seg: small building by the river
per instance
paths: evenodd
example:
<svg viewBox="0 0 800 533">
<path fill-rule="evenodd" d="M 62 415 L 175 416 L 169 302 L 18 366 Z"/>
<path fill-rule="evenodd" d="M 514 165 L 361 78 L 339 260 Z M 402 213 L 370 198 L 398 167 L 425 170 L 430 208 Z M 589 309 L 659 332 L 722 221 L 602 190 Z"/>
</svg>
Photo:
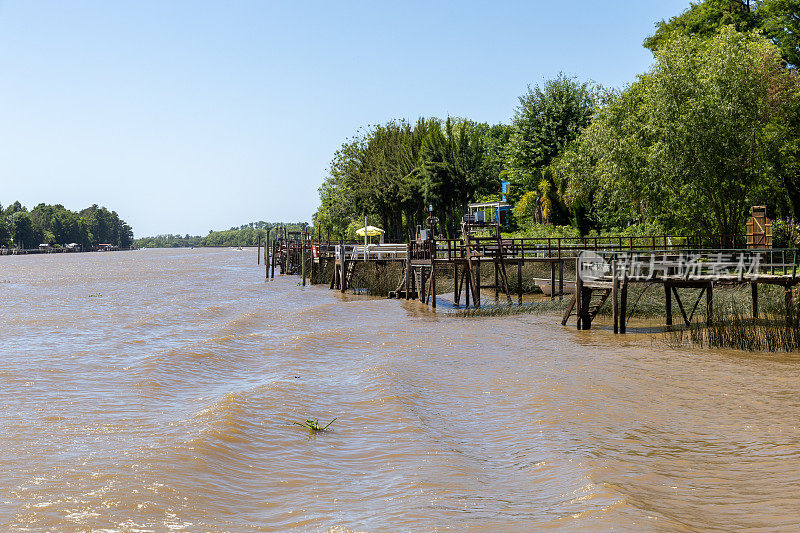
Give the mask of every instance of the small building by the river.
<svg viewBox="0 0 800 533">
<path fill-rule="evenodd" d="M 493 202 L 480 202 L 468 204 L 468 214 L 475 223 L 498 224 L 502 227 L 506 227 L 510 224 L 512 205 L 503 201 L 495 201 Z"/>
</svg>

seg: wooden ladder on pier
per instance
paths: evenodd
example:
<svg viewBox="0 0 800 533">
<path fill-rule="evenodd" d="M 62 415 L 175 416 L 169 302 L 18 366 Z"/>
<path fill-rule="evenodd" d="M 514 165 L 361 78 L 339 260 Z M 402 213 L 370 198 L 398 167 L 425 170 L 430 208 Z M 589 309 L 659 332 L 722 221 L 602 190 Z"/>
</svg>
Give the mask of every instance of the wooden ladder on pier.
<svg viewBox="0 0 800 533">
<path fill-rule="evenodd" d="M 588 308 L 588 313 L 590 322 L 594 320 L 602 307 L 612 293 L 612 289 L 600 289 L 596 290 L 588 289 L 589 293 L 590 304 Z M 577 302 L 578 295 L 577 293 L 573 295 L 562 318 L 562 325 L 565 326 L 568 322 L 570 316 L 572 315 Z M 591 299 L 595 292 L 600 292 L 600 297 L 595 303 L 591 303 Z"/>
</svg>

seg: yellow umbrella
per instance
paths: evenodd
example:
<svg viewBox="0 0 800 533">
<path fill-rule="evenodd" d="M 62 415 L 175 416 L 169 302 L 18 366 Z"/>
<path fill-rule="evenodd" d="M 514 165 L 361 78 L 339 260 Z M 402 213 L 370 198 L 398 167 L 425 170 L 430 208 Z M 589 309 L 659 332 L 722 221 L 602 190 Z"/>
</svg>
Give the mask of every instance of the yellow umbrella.
<svg viewBox="0 0 800 533">
<path fill-rule="evenodd" d="M 366 226 L 366 228 L 362 227 L 357 229 L 355 233 L 359 236 L 378 236 L 384 233 L 384 230 L 373 226 Z M 365 228 L 366 230 L 366 235 L 365 234 Z"/>
</svg>

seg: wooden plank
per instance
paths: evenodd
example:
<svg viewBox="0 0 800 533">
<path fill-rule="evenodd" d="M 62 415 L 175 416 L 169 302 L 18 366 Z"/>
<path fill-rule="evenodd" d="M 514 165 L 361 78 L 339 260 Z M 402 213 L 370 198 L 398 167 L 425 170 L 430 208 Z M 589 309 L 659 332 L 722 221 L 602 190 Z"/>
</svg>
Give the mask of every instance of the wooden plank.
<svg viewBox="0 0 800 533">
<path fill-rule="evenodd" d="M 578 293 L 576 292 L 571 299 L 562 317 L 562 326 L 566 326 L 569 318 L 576 304 Z"/>
<path fill-rule="evenodd" d="M 685 310 L 679 295 L 676 287 L 672 286 L 671 289 L 683 318 L 686 326 L 691 328 L 691 323 L 689 317 L 687 317 Z"/>
</svg>

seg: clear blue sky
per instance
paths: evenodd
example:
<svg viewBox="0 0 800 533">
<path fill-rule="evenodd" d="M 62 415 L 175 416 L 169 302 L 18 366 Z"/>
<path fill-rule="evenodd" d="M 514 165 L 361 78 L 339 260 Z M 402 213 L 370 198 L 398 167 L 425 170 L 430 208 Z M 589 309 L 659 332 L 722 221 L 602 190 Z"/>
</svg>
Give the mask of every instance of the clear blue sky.
<svg viewBox="0 0 800 533">
<path fill-rule="evenodd" d="M 201 234 L 257 220 L 309 220 L 318 203 L 317 191 L 335 149 L 361 126 L 399 118 L 452 115 L 492 123 L 509 122 L 527 85 L 539 83 L 562 72 L 609 86 L 623 87 L 652 64 L 652 55 L 640 45 L 656 22 L 688 8 L 688 0 L 595 0 L 507 2 L 453 2 L 83 1 L 0 0 L 0 203 L 61 203 L 74 210 L 96 203 L 117 211 L 140 236 L 162 233 Z"/>
</svg>

